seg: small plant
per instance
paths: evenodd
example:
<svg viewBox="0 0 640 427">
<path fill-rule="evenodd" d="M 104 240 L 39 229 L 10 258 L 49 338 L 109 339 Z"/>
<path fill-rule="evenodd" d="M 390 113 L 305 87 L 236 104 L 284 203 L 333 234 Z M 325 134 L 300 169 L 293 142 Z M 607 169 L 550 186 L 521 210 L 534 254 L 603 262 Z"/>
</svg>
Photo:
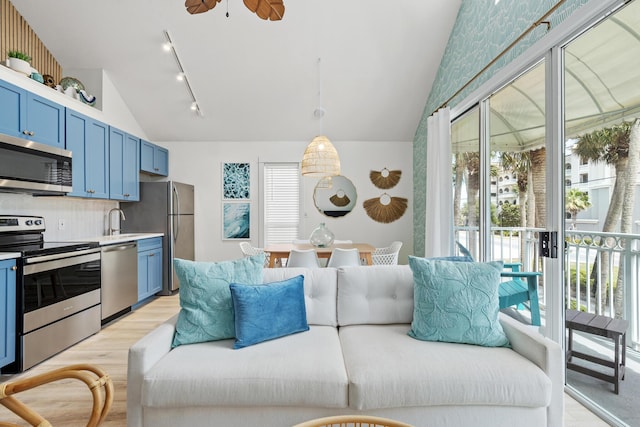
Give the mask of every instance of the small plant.
<svg viewBox="0 0 640 427">
<path fill-rule="evenodd" d="M 13 58 L 15 58 L 23 60 L 27 62 L 30 62 L 32 58 L 28 55 L 18 50 L 8 51 L 8 57 Z"/>
</svg>

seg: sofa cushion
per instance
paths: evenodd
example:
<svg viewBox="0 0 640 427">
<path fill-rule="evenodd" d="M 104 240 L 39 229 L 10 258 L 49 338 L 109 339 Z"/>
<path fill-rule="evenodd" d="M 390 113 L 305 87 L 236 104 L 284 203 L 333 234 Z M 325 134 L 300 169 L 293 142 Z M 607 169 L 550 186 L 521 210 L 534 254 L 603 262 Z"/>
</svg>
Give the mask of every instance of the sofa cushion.
<svg viewBox="0 0 640 427">
<path fill-rule="evenodd" d="M 300 332 L 308 331 L 309 327 L 307 323 L 305 307 L 304 290 L 303 286 L 304 276 L 300 275 L 282 281 L 259 285 L 231 284 L 230 287 L 234 309 L 235 339 L 234 348 L 239 349 L 265 341 Z"/>
<path fill-rule="evenodd" d="M 229 285 L 233 282 L 239 282 L 247 284 L 257 284 L 262 283 L 262 273 L 265 255 L 261 254 L 255 256 L 217 263 L 209 262 L 199 262 L 180 259 L 174 259 L 175 270 L 181 285 L 180 292 L 180 310 L 173 342 L 174 347 L 179 345 L 223 339 L 233 338 L 235 331 L 233 309 Z"/>
<path fill-rule="evenodd" d="M 181 408 L 204 406 L 299 406 L 345 408 L 348 403 L 348 381 L 336 327 L 320 326 L 311 326 L 308 332 L 291 335 L 244 348 L 240 351 L 233 350 L 233 339 L 181 346 L 174 348 L 147 372 L 142 380 L 142 405 L 146 407 Z"/>
<path fill-rule="evenodd" d="M 409 335 L 420 340 L 437 341 L 472 344 L 487 346 L 507 346 L 509 342 L 498 320 L 499 308 L 499 298 L 498 291 L 503 263 L 499 261 L 483 263 L 434 260 L 409 256 L 409 263 L 414 279 L 414 308 L 412 325 Z"/>
<path fill-rule="evenodd" d="M 413 275 L 408 265 L 373 265 L 375 266 L 343 267 L 338 269 L 338 298 L 337 305 L 339 325 L 411 323 L 414 305 L 413 300 Z"/>
<path fill-rule="evenodd" d="M 445 405 L 482 405 L 544 407 L 550 403 L 552 388 L 551 381 L 540 368 L 511 349 L 503 347 L 482 347 L 473 345 L 415 340 L 407 335 L 410 325 L 354 325 L 340 328 L 339 332 L 346 367 L 349 374 L 349 406 L 354 409 L 363 410 L 382 408 Z"/>
<path fill-rule="evenodd" d="M 302 274 L 304 278 L 305 305 L 308 325 L 314 325 L 337 326 L 336 311 L 337 273 L 336 268 L 266 268 L 263 273 L 264 281 L 269 282 L 281 281 Z"/>
</svg>

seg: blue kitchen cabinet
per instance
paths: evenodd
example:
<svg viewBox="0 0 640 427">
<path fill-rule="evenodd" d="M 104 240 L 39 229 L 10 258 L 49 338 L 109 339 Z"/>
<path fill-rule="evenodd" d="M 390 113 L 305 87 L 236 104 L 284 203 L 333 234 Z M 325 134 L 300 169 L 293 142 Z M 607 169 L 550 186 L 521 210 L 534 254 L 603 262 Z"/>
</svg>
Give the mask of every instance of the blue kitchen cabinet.
<svg viewBox="0 0 640 427">
<path fill-rule="evenodd" d="M 4 260 L 0 262 L 0 360 L 0 368 L 1 368 L 15 361 L 16 327 L 16 260 Z"/>
<path fill-rule="evenodd" d="M 138 241 L 138 301 L 141 301 L 153 295 L 162 290 L 162 259 L 163 255 L 162 246 L 162 237 L 155 237 L 157 238 L 143 239 Z"/>
<path fill-rule="evenodd" d="M 139 165 L 140 139 L 116 128 L 110 126 L 109 137 L 109 199 L 125 201 L 139 201 Z"/>
<path fill-rule="evenodd" d="M 155 175 L 168 176 L 168 158 L 169 154 L 168 150 L 145 140 L 141 140 L 140 168 L 140 171 Z"/>
<path fill-rule="evenodd" d="M 0 81 L 0 119 L 0 133 L 2 133 L 61 148 L 65 148 L 65 107 L 61 105 L 6 82 Z"/>
<path fill-rule="evenodd" d="M 66 110 L 66 149 L 72 151 L 72 173 L 73 191 L 67 195 L 71 196 L 109 199 L 109 125 L 69 109 Z"/>
</svg>

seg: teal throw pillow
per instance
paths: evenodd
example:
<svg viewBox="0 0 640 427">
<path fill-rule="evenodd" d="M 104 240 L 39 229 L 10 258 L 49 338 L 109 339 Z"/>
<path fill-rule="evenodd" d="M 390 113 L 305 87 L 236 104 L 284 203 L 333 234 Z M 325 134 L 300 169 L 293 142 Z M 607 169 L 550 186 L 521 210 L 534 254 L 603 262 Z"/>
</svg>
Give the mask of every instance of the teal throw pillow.
<svg viewBox="0 0 640 427">
<path fill-rule="evenodd" d="M 180 289 L 179 293 L 181 309 L 178 316 L 172 347 L 186 344 L 234 338 L 234 320 L 233 307 L 229 285 L 235 282 L 254 284 L 263 283 L 263 267 L 265 254 L 257 255 L 236 260 L 219 262 L 198 262 L 174 258 L 174 267 L 180 283 Z"/>
<path fill-rule="evenodd" d="M 419 340 L 461 343 L 495 347 L 510 345 L 499 321 L 499 296 L 498 291 L 503 262 L 497 261 L 484 263 L 426 259 L 409 256 L 409 263 L 414 279 L 414 313 L 409 335 Z"/>
<path fill-rule="evenodd" d="M 230 285 L 235 317 L 235 341 L 234 348 L 238 349 L 265 341 L 308 330 L 304 293 L 304 276 L 300 275 L 283 281 L 260 285 L 232 284 Z"/>
</svg>

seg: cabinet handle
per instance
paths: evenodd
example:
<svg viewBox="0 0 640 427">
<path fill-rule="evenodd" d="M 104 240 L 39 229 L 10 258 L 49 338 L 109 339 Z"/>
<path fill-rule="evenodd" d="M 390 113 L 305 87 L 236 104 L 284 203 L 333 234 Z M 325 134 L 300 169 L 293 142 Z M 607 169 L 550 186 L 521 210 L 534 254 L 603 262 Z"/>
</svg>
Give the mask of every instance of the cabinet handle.
<svg viewBox="0 0 640 427">
<path fill-rule="evenodd" d="M 158 171 L 160 169 L 158 168 L 154 168 L 155 171 Z"/>
<path fill-rule="evenodd" d="M 155 255 L 156 254 L 153 253 L 149 254 L 149 257 L 154 257 Z"/>
<path fill-rule="evenodd" d="M 26 130 L 24 130 L 21 132 L 25 135 L 29 135 L 29 131 L 25 129 Z"/>
<path fill-rule="evenodd" d="M 16 271 L 17 269 L 17 265 L 16 267 L 15 265 L 11 267 L 11 270 Z"/>
<path fill-rule="evenodd" d="M 90 189 L 86 191 L 88 192 L 87 193 L 91 194 L 95 193 L 95 190 Z"/>
<path fill-rule="evenodd" d="M 122 196 L 126 197 L 130 197 L 130 194 L 128 193 L 126 193 Z"/>
<path fill-rule="evenodd" d="M 34 134 L 33 130 L 32 132 L 31 130 L 29 133 L 30 136 L 33 136 Z"/>
</svg>

